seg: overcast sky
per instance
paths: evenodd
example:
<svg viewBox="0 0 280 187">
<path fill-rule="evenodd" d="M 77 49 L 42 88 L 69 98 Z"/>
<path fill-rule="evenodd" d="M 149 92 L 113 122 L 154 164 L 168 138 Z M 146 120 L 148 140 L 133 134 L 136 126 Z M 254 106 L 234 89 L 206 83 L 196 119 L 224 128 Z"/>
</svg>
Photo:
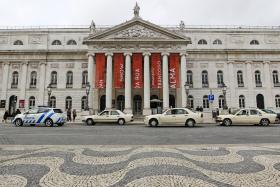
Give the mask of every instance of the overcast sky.
<svg viewBox="0 0 280 187">
<path fill-rule="evenodd" d="M 272 25 L 276 26 L 280 25 L 280 0 L 137 0 L 140 7 L 140 16 L 144 19 L 160 25 L 175 25 L 179 24 L 180 20 L 184 20 L 186 25 L 255 25 L 268 26 Z M 132 18 L 133 14 L 133 10 L 136 0 L 0 0 L 0 26 L 29 26 L 52 25 L 89 25 L 92 19 L 95 21 L 96 25 L 113 25 L 121 23 Z"/>
</svg>

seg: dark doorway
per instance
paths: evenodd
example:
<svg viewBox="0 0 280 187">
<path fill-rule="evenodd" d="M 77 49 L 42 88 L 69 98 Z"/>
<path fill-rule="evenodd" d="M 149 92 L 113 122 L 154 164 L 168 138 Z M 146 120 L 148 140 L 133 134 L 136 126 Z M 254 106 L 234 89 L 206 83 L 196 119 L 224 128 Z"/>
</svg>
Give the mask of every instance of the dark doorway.
<svg viewBox="0 0 280 187">
<path fill-rule="evenodd" d="M 142 113 L 142 97 L 139 95 L 135 95 L 133 99 L 133 113 L 136 115 L 141 115 Z"/>
<path fill-rule="evenodd" d="M 106 104 L 106 96 L 104 95 L 103 94 L 100 98 L 100 111 L 101 111 L 105 110 Z"/>
<path fill-rule="evenodd" d="M 264 102 L 264 96 L 261 94 L 259 94 L 256 96 L 257 108 L 262 109 L 266 108 L 265 107 Z"/>
<path fill-rule="evenodd" d="M 125 106 L 125 97 L 123 95 L 119 95 L 117 98 L 117 109 L 123 111 Z"/>
<path fill-rule="evenodd" d="M 175 108 L 176 107 L 176 103 L 175 96 L 173 95 L 169 95 L 169 107 L 171 108 Z"/>
<path fill-rule="evenodd" d="M 16 109 L 17 100 L 17 96 L 13 95 L 9 98 L 9 115 L 11 116 L 15 113 Z"/>
</svg>

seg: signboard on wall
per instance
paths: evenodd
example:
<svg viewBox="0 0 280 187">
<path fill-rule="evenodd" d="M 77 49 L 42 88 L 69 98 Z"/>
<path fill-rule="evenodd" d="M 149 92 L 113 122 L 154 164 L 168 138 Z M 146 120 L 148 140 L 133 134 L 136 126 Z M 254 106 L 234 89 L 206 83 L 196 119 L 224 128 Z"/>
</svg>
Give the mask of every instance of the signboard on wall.
<svg viewBox="0 0 280 187">
<path fill-rule="evenodd" d="M 25 108 L 25 100 L 19 100 L 19 108 Z"/>
</svg>

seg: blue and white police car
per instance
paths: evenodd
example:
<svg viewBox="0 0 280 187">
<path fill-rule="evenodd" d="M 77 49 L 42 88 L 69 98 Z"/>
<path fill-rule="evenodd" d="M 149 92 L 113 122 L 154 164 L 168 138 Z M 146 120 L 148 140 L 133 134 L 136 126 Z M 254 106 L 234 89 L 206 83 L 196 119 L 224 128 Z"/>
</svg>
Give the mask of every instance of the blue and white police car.
<svg viewBox="0 0 280 187">
<path fill-rule="evenodd" d="M 30 125 L 32 126 L 45 124 L 47 127 L 51 127 L 55 124 L 57 124 L 59 126 L 63 126 L 66 121 L 66 116 L 61 109 L 45 107 L 39 107 L 37 108 L 31 109 L 26 112 L 25 113 L 16 115 L 12 122 L 16 126 Z"/>
</svg>

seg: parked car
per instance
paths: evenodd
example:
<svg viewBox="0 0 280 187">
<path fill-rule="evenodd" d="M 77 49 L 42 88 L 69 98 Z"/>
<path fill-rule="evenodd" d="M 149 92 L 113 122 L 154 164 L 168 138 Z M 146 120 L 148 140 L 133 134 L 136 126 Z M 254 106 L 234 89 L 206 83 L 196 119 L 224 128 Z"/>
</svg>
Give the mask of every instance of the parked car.
<svg viewBox="0 0 280 187">
<path fill-rule="evenodd" d="M 246 109 L 241 109 L 232 114 L 220 115 L 216 118 L 216 122 L 222 125 L 229 126 L 230 126 L 233 124 L 242 124 L 246 125 L 251 124 L 253 125 L 258 124 L 265 126 L 276 123 L 276 121 L 277 115 L 275 114 L 267 113 L 259 109 L 255 108 L 248 108 Z"/>
<path fill-rule="evenodd" d="M 203 114 L 194 112 L 186 108 L 172 108 L 174 109 L 169 109 L 162 113 L 163 114 L 157 114 L 145 116 L 144 123 L 149 126 L 155 127 L 159 125 L 175 125 L 182 124 L 189 127 L 193 127 L 198 123 L 202 123 L 203 119 Z"/>
<path fill-rule="evenodd" d="M 44 124 L 48 127 L 52 127 L 55 124 L 59 125 L 57 126 L 62 126 L 65 124 L 66 120 L 66 116 L 61 109 L 45 107 L 37 107 L 39 108 L 34 108 L 27 111 L 22 114 L 17 114 L 13 120 L 12 119 L 12 123 L 16 126 L 22 126 L 26 124 L 33 126 L 38 125 Z"/>
<path fill-rule="evenodd" d="M 126 123 L 133 121 L 134 119 L 132 114 L 127 114 L 119 110 L 105 110 L 103 111 L 97 115 L 95 115 L 85 116 L 85 117 L 83 121 L 84 122 L 88 125 L 94 125 L 97 123 L 118 123 L 119 125 L 123 125 Z"/>
</svg>

